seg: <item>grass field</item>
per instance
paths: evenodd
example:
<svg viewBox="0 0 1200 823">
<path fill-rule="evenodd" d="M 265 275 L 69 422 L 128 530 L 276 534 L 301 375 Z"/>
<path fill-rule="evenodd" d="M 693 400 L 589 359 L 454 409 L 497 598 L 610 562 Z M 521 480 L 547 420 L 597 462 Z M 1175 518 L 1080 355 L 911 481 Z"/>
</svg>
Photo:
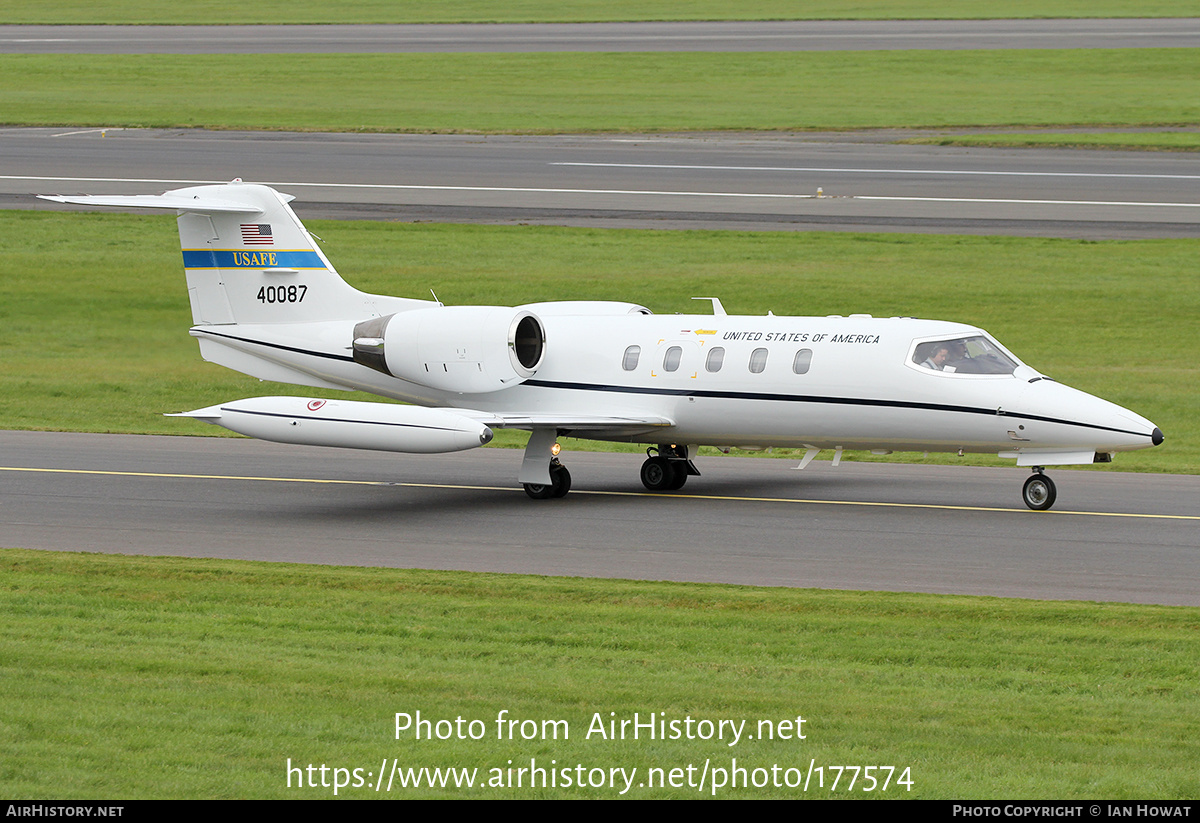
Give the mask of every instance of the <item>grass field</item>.
<svg viewBox="0 0 1200 823">
<path fill-rule="evenodd" d="M 142 0 L 48 0 L 8 0 L 0 5 L 0 23 L 79 24 L 139 24 L 420 23 L 443 22 L 575 22 L 647 20 L 899 19 L 1042 18 L 1096 17 L 1183 17 L 1197 14 L 1192 0 L 1148 0 L 1142 4 L 1121 0 L 1009 0 L 1003 4 L 973 0 L 860 0 L 851 4 L 834 0 L 756 0 L 735 5 L 717 0 L 514 0 L 503 3 L 486 0 L 427 0 L 400 3 L 392 0 L 271 0 L 250 4 L 221 0 L 197 0 L 184 4 L 165 4 Z"/>
<path fill-rule="evenodd" d="M 866 779 L 809 789 L 809 797 L 1023 798 L 1194 798 L 1200 745 L 1200 618 L 1196 609 L 900 594 L 834 592 L 71 554 L 0 550 L 0 675 L 6 684 L 0 719 L 5 741 L 0 791 L 7 798 L 332 798 L 331 788 L 287 788 L 287 762 L 376 771 L 387 757 L 407 767 L 476 767 L 483 780 L 512 764 L 638 770 L 696 767 L 691 788 L 632 788 L 627 797 L 711 797 L 713 769 L 819 766 L 897 766 L 891 788 L 865 793 Z M 607 740 L 586 734 L 596 714 L 606 721 L 660 712 L 668 720 L 746 721 L 754 740 Z M 395 714 L 419 712 L 424 719 L 483 720 L 481 740 L 414 740 L 411 731 L 395 736 Z M 613 789 L 394 789 L 390 797 L 616 797 Z M 566 720 L 569 739 L 497 741 L 495 719 L 503 709 L 516 720 Z M 758 740 L 758 720 L 796 720 L 805 740 Z M 719 789 L 717 797 L 798 797 L 799 788 Z M 383 797 L 363 786 L 341 790 L 339 796 Z M 694 786 L 706 759 L 711 765 L 707 790 Z M 894 784 L 908 766 L 913 790 Z"/>
<path fill-rule="evenodd" d="M 212 55 L 70 56 L 0 55 L 0 121 L 12 125 L 76 125 L 233 128 L 314 131 L 473 132 L 538 132 L 845 129 L 899 127 L 1062 125 L 1175 125 L 1200 123 L 1200 51 L 1188 49 L 935 51 L 718 54 L 445 54 L 345 55 Z"/>
<path fill-rule="evenodd" d="M 515 304 L 553 299 L 610 299 L 636 301 L 660 313 L 697 311 L 694 295 L 719 295 L 730 313 L 814 315 L 864 313 L 955 320 L 980 325 L 1034 367 L 1071 385 L 1136 410 L 1163 428 L 1169 439 L 1161 448 L 1119 456 L 1114 470 L 1200 472 L 1200 452 L 1193 352 L 1200 346 L 1200 291 L 1193 271 L 1200 240 L 1110 242 L 949 236 L 629 230 L 311 221 L 329 256 L 350 283 L 369 292 L 423 297 L 431 287 L 446 304 Z M 115 214 L 0 212 L 0 236 L 21 239 L 0 247 L 0 324 L 0 427 L 78 431 L 211 434 L 218 430 L 198 422 L 160 416 L 240 397 L 279 393 L 319 395 L 317 390 L 265 384 L 202 361 L 186 330 L 191 323 L 173 218 Z"/>
</svg>

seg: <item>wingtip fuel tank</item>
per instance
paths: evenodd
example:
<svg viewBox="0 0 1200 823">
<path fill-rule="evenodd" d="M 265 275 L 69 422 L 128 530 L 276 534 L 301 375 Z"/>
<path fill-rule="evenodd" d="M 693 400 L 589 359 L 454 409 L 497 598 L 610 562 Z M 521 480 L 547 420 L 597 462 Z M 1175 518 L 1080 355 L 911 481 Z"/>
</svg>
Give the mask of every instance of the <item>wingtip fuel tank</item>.
<svg viewBox="0 0 1200 823">
<path fill-rule="evenodd" d="M 491 441 L 494 432 L 484 423 L 445 410 L 394 404 L 275 396 L 242 399 L 175 415 L 195 418 L 250 437 L 291 444 L 365 449 L 406 453 L 439 453 L 477 448 Z"/>
</svg>

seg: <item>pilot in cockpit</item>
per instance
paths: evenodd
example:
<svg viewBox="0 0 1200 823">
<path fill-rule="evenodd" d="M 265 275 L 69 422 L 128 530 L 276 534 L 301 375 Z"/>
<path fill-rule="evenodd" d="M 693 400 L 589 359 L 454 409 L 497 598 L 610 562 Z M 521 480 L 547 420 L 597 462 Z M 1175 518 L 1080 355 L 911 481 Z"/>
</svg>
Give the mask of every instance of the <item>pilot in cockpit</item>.
<svg viewBox="0 0 1200 823">
<path fill-rule="evenodd" d="M 963 362 L 969 359 L 969 354 L 965 342 L 961 340 L 954 340 L 946 344 L 948 351 L 946 360 L 942 367 L 943 370 L 955 371 Z"/>
<path fill-rule="evenodd" d="M 921 364 L 924 367 L 935 370 L 943 370 L 946 364 L 951 359 L 951 348 L 950 344 L 944 343 L 938 343 L 932 350 L 926 358 Z"/>
</svg>

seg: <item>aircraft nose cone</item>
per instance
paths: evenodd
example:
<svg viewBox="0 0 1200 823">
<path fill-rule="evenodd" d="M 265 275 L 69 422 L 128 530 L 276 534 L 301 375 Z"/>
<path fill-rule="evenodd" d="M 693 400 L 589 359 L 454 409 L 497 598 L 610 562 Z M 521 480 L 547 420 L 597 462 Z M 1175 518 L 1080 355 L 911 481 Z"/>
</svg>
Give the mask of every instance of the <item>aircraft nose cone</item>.
<svg viewBox="0 0 1200 823">
<path fill-rule="evenodd" d="M 1163 432 L 1156 426 L 1151 434 L 1152 444 L 1156 446 L 1160 445 L 1165 439 Z"/>
</svg>

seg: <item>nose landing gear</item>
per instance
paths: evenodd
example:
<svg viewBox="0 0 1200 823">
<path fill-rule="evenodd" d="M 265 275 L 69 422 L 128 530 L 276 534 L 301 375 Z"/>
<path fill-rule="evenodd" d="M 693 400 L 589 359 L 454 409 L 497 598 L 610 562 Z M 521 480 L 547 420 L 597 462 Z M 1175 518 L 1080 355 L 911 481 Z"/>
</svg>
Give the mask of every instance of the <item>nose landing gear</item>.
<svg viewBox="0 0 1200 823">
<path fill-rule="evenodd" d="M 551 462 L 550 471 L 551 481 L 550 485 L 527 483 L 523 484 L 523 488 L 529 497 L 536 500 L 564 497 L 569 491 L 571 487 L 571 476 L 568 470 L 555 457 Z"/>
<path fill-rule="evenodd" d="M 1053 481 L 1043 473 L 1043 467 L 1036 466 L 1033 473 L 1024 483 L 1022 493 L 1023 500 L 1028 507 L 1033 510 L 1042 511 L 1050 509 L 1056 499 L 1056 487 Z"/>
</svg>

